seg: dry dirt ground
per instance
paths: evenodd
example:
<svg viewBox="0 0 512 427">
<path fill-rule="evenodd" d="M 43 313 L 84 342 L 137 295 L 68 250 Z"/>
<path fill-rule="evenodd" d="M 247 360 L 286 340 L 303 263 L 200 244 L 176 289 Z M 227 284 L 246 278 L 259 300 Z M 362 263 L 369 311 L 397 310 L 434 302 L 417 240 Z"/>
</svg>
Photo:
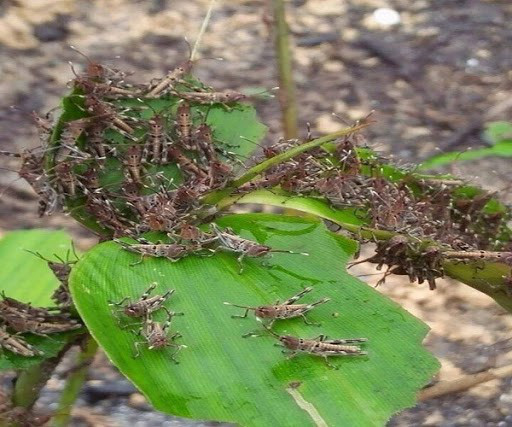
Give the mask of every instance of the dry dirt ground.
<svg viewBox="0 0 512 427">
<path fill-rule="evenodd" d="M 374 108 L 378 122 L 367 133 L 369 141 L 380 151 L 405 163 L 416 162 L 438 150 L 459 149 L 485 144 L 480 133 L 485 120 L 510 119 L 512 16 L 512 3 L 508 0 L 387 0 L 294 0 L 289 2 L 289 21 L 293 37 L 301 131 L 305 134 L 306 122 L 310 122 L 316 135 L 340 128 L 340 121 L 332 117 L 332 111 L 349 120 L 358 119 Z M 86 60 L 67 46 L 72 45 L 94 58 L 134 72 L 134 80 L 159 76 L 189 55 L 183 36 L 195 40 L 208 0 L 105 0 L 85 1 L 63 0 L 4 0 L 0 5 L 0 149 L 13 150 L 36 144 L 35 132 L 26 113 L 35 110 L 43 113 L 56 105 L 72 75 L 68 60 L 80 68 Z M 512 354 L 505 346 L 492 345 L 510 337 L 511 317 L 490 299 L 458 283 L 443 281 L 436 292 L 393 279 L 379 289 L 432 327 L 425 345 L 443 362 L 439 378 L 444 380 L 510 363 Z M 197 63 L 196 71 L 200 78 L 221 89 L 270 88 L 276 85 L 274 56 L 268 24 L 269 9 L 266 0 L 219 1 L 201 46 L 202 57 L 223 57 L 224 61 L 205 60 Z M 390 425 L 481 426 L 512 426 L 512 379 L 496 380 L 463 393 L 427 401 L 394 417 Z M 182 425 L 182 421 L 154 412 L 100 355 L 91 370 L 89 381 L 79 401 L 74 425 Z M 69 228 L 82 249 L 94 243 L 94 237 L 61 214 L 44 220 L 37 219 L 35 198 L 21 181 L 16 181 L 1 196 L 0 231 L 43 226 Z M 502 190 L 510 181 L 510 170 L 504 160 L 476 162 L 457 169 L 475 182 L 478 174 L 491 189 Z M 279 109 L 276 100 L 256 102 L 261 118 L 270 127 L 269 141 L 280 136 Z M 400 12 L 400 24 L 384 28 L 373 17 L 373 11 L 384 6 Z M 62 382 L 58 375 L 52 379 L 39 406 L 51 408 Z M 7 185 L 16 175 L 2 169 L 0 184 Z M 2 168 L 16 168 L 16 161 L 2 158 Z M 372 267 L 363 267 L 358 274 L 372 272 Z M 379 277 L 370 276 L 369 284 Z"/>
</svg>

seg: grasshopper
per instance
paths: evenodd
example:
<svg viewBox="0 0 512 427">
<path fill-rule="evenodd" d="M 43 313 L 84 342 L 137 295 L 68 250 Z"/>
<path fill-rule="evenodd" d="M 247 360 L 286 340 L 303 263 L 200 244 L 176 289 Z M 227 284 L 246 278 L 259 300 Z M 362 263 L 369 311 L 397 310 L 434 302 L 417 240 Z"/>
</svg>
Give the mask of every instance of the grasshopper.
<svg viewBox="0 0 512 427">
<path fill-rule="evenodd" d="M 153 243 L 141 238 L 138 239 L 139 244 L 130 244 L 117 239 L 112 239 L 121 245 L 124 250 L 140 254 L 141 256 L 140 260 L 130 265 L 133 266 L 141 263 L 145 256 L 166 258 L 172 262 L 177 262 L 182 258 L 192 253 L 202 250 L 201 246 L 196 244 L 186 245 L 178 243 L 162 244 L 164 243 Z"/>
<path fill-rule="evenodd" d="M 305 339 L 287 335 L 282 336 L 275 333 L 267 327 L 267 330 L 279 340 L 284 348 L 283 353 L 288 353 L 290 359 L 295 356 L 300 352 L 322 357 L 330 368 L 339 369 L 328 361 L 328 357 L 343 356 L 348 356 L 367 355 L 367 351 L 362 351 L 358 345 L 349 345 L 351 344 L 367 342 L 367 338 L 338 339 L 328 340 L 324 334 L 312 339 Z"/>
<path fill-rule="evenodd" d="M 7 297 L 3 290 L 0 294 L 2 298 L 0 302 L 0 317 L 9 317 L 9 316 L 30 318 L 34 319 L 38 319 L 42 321 L 60 321 L 68 319 L 68 314 L 54 313 L 52 312 L 60 309 L 56 308 L 48 308 L 34 307 L 28 303 L 24 303 L 13 298 Z"/>
<path fill-rule="evenodd" d="M 476 250 L 477 251 L 448 251 L 442 252 L 442 257 L 449 259 L 453 259 L 486 260 L 492 262 L 502 262 L 511 265 L 512 263 L 512 252 L 508 252 Z"/>
<path fill-rule="evenodd" d="M 147 314 L 143 327 L 139 330 L 139 334 L 144 338 L 144 341 L 139 341 L 134 343 L 135 350 L 134 359 L 140 356 L 139 346 L 141 344 L 146 344 L 149 350 L 158 349 L 165 347 L 173 347 L 176 349 L 170 357 L 176 364 L 180 363 L 175 359 L 175 356 L 181 349 L 187 347 L 183 345 L 178 345 L 174 343 L 174 339 L 181 337 L 180 333 L 176 332 L 169 336 L 167 332 L 171 325 L 172 317 L 177 314 L 169 311 L 166 307 L 161 307 L 167 312 L 167 319 L 164 323 L 153 321 Z"/>
<path fill-rule="evenodd" d="M 0 315 L 10 328 L 19 333 L 24 333 L 28 332 L 36 335 L 45 336 L 48 334 L 69 331 L 81 328 L 82 326 L 79 322 L 73 319 L 69 319 L 62 315 L 55 315 L 49 314 L 44 317 L 36 317 L 20 311 L 16 312 L 15 310 L 5 310 L 1 309 Z"/>
<path fill-rule="evenodd" d="M 247 95 L 233 90 L 227 90 L 223 92 L 181 92 L 179 93 L 175 92 L 174 94 L 184 100 L 195 102 L 202 104 L 216 104 L 214 103 L 226 104 L 239 101 L 247 98 Z"/>
<path fill-rule="evenodd" d="M 267 326 L 270 328 L 277 319 L 289 319 L 298 317 L 302 317 L 305 324 L 320 326 L 320 324 L 312 323 L 308 321 L 305 315 L 307 312 L 319 305 L 331 300 L 328 298 L 323 298 L 313 303 L 307 304 L 293 304 L 305 295 L 313 290 L 313 287 L 308 287 L 299 293 L 291 297 L 282 303 L 280 303 L 278 299 L 273 305 L 263 305 L 255 307 L 237 305 L 232 303 L 224 302 L 224 304 L 246 309 L 244 315 L 232 315 L 231 318 L 246 318 L 250 310 L 253 310 L 256 317 L 263 319 L 271 319 Z"/>
<path fill-rule="evenodd" d="M 2 293 L 3 300 L 0 303 L 0 316 L 7 325 L 15 331 L 20 333 L 29 332 L 38 335 L 44 336 L 47 334 L 68 331 L 80 328 L 82 325 L 77 321 L 69 318 L 68 314 L 57 313 L 53 313 L 48 309 L 35 307 L 12 298 L 7 297 Z"/>
<path fill-rule="evenodd" d="M 181 147 L 187 150 L 196 151 L 198 147 L 193 143 L 192 136 L 192 118 L 191 113 L 190 106 L 187 101 L 183 101 L 179 106 L 177 110 L 177 116 L 176 125 L 177 131 L 179 138 L 179 143 Z"/>
<path fill-rule="evenodd" d="M 132 181 L 138 184 L 142 184 L 141 170 L 142 156 L 142 151 L 140 145 L 131 145 L 128 149 L 124 154 L 122 162 L 124 167 L 128 173 Z"/>
<path fill-rule="evenodd" d="M 163 164 L 167 163 L 167 157 L 168 153 L 167 148 L 167 137 L 164 130 L 165 124 L 164 117 L 156 113 L 148 122 L 149 126 L 149 130 L 147 140 L 142 153 L 142 161 L 147 163 L 149 159 L 156 164 Z"/>
<path fill-rule="evenodd" d="M 134 318 L 146 317 L 146 316 L 162 307 L 165 302 L 174 292 L 174 290 L 170 290 L 162 295 L 155 295 L 150 297 L 151 292 L 156 288 L 156 283 L 153 283 L 141 296 L 138 300 L 134 301 L 130 300 L 129 297 L 125 297 L 119 302 L 109 302 L 109 305 L 120 307 L 120 312 L 129 317 Z"/>
<path fill-rule="evenodd" d="M 246 256 L 251 257 L 262 257 L 270 253 L 285 253 L 305 255 L 310 255 L 307 253 L 298 253 L 293 251 L 272 249 L 271 247 L 237 236 L 232 229 L 227 228 L 223 231 L 215 224 L 211 223 L 211 227 L 213 234 L 217 237 L 218 245 L 214 252 L 221 251 L 233 252 L 234 253 L 239 254 L 237 261 L 240 267 L 239 274 L 242 274 L 243 270 L 243 260 Z"/>
<path fill-rule="evenodd" d="M 0 325 L 0 348 L 4 348 L 14 353 L 27 357 L 31 357 L 39 355 L 43 355 L 43 353 L 33 347 L 20 337 L 9 334 L 6 330 L 5 325 Z"/>
</svg>

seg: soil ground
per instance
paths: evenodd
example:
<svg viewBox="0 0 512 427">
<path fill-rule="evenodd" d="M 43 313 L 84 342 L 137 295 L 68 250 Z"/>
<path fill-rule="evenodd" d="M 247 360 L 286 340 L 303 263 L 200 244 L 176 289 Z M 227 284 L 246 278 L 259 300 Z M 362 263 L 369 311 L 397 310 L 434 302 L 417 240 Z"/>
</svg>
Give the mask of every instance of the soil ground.
<svg viewBox="0 0 512 427">
<path fill-rule="evenodd" d="M 332 116 L 332 111 L 349 121 L 361 118 L 375 108 L 378 123 L 367 131 L 368 141 L 381 152 L 403 163 L 415 163 L 439 150 L 465 149 L 486 144 L 480 133 L 486 121 L 511 119 L 512 58 L 510 54 L 512 3 L 508 0 L 416 0 L 294 0 L 289 2 L 289 21 L 293 37 L 300 126 L 303 135 L 308 121 L 316 135 L 339 129 L 340 121 Z M 67 92 L 66 83 L 73 77 L 68 60 L 80 69 L 86 61 L 68 46 L 72 45 L 94 58 L 134 72 L 134 79 L 146 80 L 160 76 L 188 56 L 184 35 L 194 40 L 209 3 L 205 0 L 161 0 L 143 1 L 5 0 L 0 5 L 0 149 L 13 151 L 38 144 L 28 113 L 33 110 L 44 112 L 58 104 L 59 98 Z M 455 281 L 441 281 L 436 292 L 394 278 L 378 288 L 432 327 L 425 344 L 443 363 L 439 378 L 444 380 L 510 363 L 511 349 L 494 343 L 510 338 L 511 317 L 487 297 Z M 220 89 L 273 88 L 277 83 L 267 1 L 242 0 L 217 4 L 200 50 L 202 57 L 222 57 L 224 61 L 205 60 L 197 63 L 196 72 L 201 79 Z M 154 412 L 137 392 L 113 369 L 103 355 L 98 355 L 78 404 L 73 425 L 180 426 L 186 422 Z M 394 417 L 389 425 L 476 426 L 512 426 L 512 379 L 496 380 L 459 394 L 427 401 Z M 0 212 L 0 231 L 43 226 L 70 229 L 82 249 L 93 244 L 96 238 L 62 214 L 41 220 L 36 215 L 36 199 L 22 181 L 11 182 L 17 175 L 1 170 L 0 183 L 10 189 L 2 193 Z M 499 191 L 509 186 L 511 173 L 507 161 L 493 158 L 454 168 L 473 182 L 483 182 L 488 188 Z M 276 140 L 281 133 L 277 100 L 255 102 L 263 122 L 269 126 L 268 140 Z M 386 27 L 376 21 L 372 12 L 384 6 L 400 12 L 400 24 Z M 39 406 L 51 409 L 63 381 L 57 374 L 50 382 Z M 16 159 L 2 159 L 3 168 L 16 169 Z M 373 271 L 371 265 L 359 268 L 358 275 Z M 370 275 L 370 284 L 379 279 Z"/>
</svg>

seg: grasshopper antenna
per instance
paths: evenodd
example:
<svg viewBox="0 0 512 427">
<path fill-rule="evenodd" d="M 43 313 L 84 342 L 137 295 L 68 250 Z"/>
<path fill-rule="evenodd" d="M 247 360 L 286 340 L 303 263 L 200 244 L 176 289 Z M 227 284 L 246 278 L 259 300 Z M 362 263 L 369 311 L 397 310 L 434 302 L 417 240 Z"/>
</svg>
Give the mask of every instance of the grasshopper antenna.
<svg viewBox="0 0 512 427">
<path fill-rule="evenodd" d="M 262 324 L 267 331 L 269 332 L 275 337 L 279 339 L 280 337 L 280 335 L 276 334 L 271 328 L 262 322 Z"/>
<path fill-rule="evenodd" d="M 225 305 L 234 306 L 240 308 L 251 310 L 256 310 L 256 308 L 254 307 L 245 306 L 234 304 L 227 302 L 222 303 Z"/>
<path fill-rule="evenodd" d="M 309 253 L 301 252 L 297 252 L 286 250 L 280 250 L 272 249 L 271 252 L 276 253 L 280 253 L 297 254 L 307 256 L 309 256 Z"/>
<path fill-rule="evenodd" d="M 23 250 L 47 262 L 51 262 L 46 258 L 40 253 L 35 251 L 27 250 L 29 249 L 25 249 Z"/>
</svg>

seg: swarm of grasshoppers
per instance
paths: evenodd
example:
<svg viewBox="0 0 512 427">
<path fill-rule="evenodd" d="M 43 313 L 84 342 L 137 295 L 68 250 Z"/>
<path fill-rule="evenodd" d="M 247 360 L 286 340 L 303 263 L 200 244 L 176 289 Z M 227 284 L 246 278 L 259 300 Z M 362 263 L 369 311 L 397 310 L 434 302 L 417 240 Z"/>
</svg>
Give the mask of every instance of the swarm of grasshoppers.
<svg viewBox="0 0 512 427">
<path fill-rule="evenodd" d="M 2 291 L 0 303 L 0 347 L 20 355 L 28 357 L 44 354 L 29 344 L 20 334 L 27 333 L 46 337 L 51 334 L 75 330 L 82 327 L 80 322 L 71 318 L 69 314 L 65 312 L 60 308 L 50 308 L 36 307 L 7 296 Z"/>
<path fill-rule="evenodd" d="M 235 199 L 256 190 L 277 191 L 281 195 L 319 199 L 335 210 L 346 209 L 371 230 L 384 233 L 389 238 L 376 240 L 376 254 L 365 260 L 386 268 L 380 283 L 390 274 L 407 275 L 412 282 L 427 282 L 433 290 L 438 278 L 444 275 L 443 262 L 491 261 L 512 264 L 512 245 L 503 243 L 502 236 L 510 234 L 507 224 L 511 217 L 509 210 L 492 210 L 493 194 L 484 191 L 468 192 L 457 191 L 466 183 L 451 179 L 434 180 L 405 169 L 390 174 L 383 159 L 366 147 L 363 137 L 356 131 L 370 123 L 369 115 L 356 122 L 345 136 L 320 146 L 299 152 L 298 148 L 312 139 L 310 129 L 305 142 L 299 139 L 283 140 L 261 147 L 261 156 L 243 157 L 225 131 L 218 131 L 222 121 L 211 118 L 220 111 L 227 113 L 244 107 L 239 103 L 250 97 L 235 89 L 218 90 L 202 84 L 190 75 L 197 61 L 188 59 L 158 78 L 143 84 L 128 83 L 128 73 L 92 60 L 79 52 L 88 60 L 83 72 L 73 70 L 72 92 L 65 100 L 66 109 L 59 119 L 32 113 L 39 137 L 40 146 L 17 153 L 0 151 L 2 155 L 19 158 L 18 175 L 30 185 L 39 199 L 39 216 L 65 211 L 97 232 L 103 240 L 113 240 L 123 249 L 140 257 L 130 264 L 134 267 L 148 257 L 159 258 L 161 262 L 177 262 L 188 256 L 209 257 L 223 251 L 236 256 L 235 268 L 242 274 L 250 258 L 262 258 L 273 253 L 308 254 L 270 246 L 241 236 L 229 228 L 221 228 L 214 222 L 221 214 L 222 205 L 211 201 L 211 195 Z M 47 262 L 62 284 L 52 296 L 59 311 L 39 309 L 4 298 L 0 303 L 0 342 L 3 348 L 28 356 L 39 354 L 17 333 L 45 334 L 80 328 L 80 324 L 65 313 L 72 305 L 67 283 L 72 261 Z M 165 347 L 182 348 L 173 342 L 180 334 L 169 332 L 172 317 L 181 314 L 168 311 L 164 305 L 174 291 L 152 296 L 153 286 L 136 300 L 125 299 L 112 305 L 118 318 L 124 317 L 138 322 L 136 354 L 143 343 L 151 350 Z M 295 303 L 311 290 L 307 289 L 281 303 L 256 307 L 236 305 L 254 313 L 258 319 L 269 320 L 268 329 L 278 320 L 300 317 L 308 324 L 305 314 L 328 300 L 324 298 L 308 304 Z M 363 342 L 320 338 L 312 340 L 278 336 L 287 349 L 324 356 L 364 353 L 345 344 Z M 244 171 L 252 161 L 267 161 L 267 166 L 247 182 Z M 167 311 L 167 321 L 159 322 L 152 316 L 160 310 Z M 160 233 L 161 241 L 146 236 L 146 232 Z M 369 239 L 356 232 L 355 237 L 362 242 Z M 283 157 L 293 149 L 296 155 Z"/>
</svg>

